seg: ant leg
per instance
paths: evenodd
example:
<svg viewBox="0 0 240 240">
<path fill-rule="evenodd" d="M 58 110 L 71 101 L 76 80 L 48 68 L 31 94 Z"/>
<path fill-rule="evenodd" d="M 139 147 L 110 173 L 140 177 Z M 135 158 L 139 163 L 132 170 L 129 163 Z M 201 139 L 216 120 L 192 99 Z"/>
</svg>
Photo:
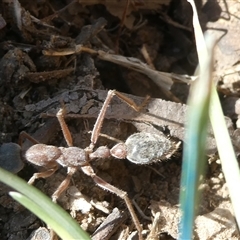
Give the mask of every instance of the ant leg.
<svg viewBox="0 0 240 240">
<path fill-rule="evenodd" d="M 59 111 L 58 111 L 56 116 L 58 120 L 60 125 L 65 139 L 69 148 L 73 146 L 73 142 L 71 134 L 69 129 L 66 123 L 64 118 L 65 114 L 65 108 L 63 103 L 62 102 L 62 106 Z M 63 191 L 65 191 L 67 187 L 68 187 L 73 174 L 77 171 L 77 168 L 72 167 L 68 167 L 68 171 L 67 176 L 62 182 L 55 192 L 53 193 L 52 197 L 52 201 L 55 202 L 57 202 L 56 201 Z"/>
<path fill-rule="evenodd" d="M 135 102 L 126 96 L 121 93 L 116 91 L 117 90 L 109 90 L 106 98 L 101 109 L 97 119 L 94 126 L 92 133 L 91 139 L 91 143 L 89 147 L 91 151 L 94 147 L 94 146 L 96 143 L 100 133 L 104 118 L 104 117 L 106 113 L 108 105 L 109 107 L 110 102 L 114 95 L 115 95 L 123 101 L 125 102 L 132 108 L 136 111 L 138 112 L 139 111 L 145 106 L 149 100 L 150 97 L 148 95 L 141 105 L 138 106 Z"/>
<path fill-rule="evenodd" d="M 142 110 L 148 103 L 150 99 L 150 96 L 147 95 L 144 100 L 140 105 L 138 105 L 130 98 L 119 92 L 115 90 L 114 89 L 114 94 L 119 98 L 125 102 L 132 108 L 136 111 L 138 112 Z"/>
<path fill-rule="evenodd" d="M 50 176 L 55 173 L 58 168 L 58 165 L 56 165 L 56 166 L 49 170 L 42 172 L 32 174 L 34 175 L 29 179 L 28 184 L 32 185 L 36 179 L 41 178 L 46 178 Z"/>
<path fill-rule="evenodd" d="M 60 109 L 57 113 L 56 116 L 58 120 L 61 127 L 61 129 L 63 133 L 63 134 L 68 146 L 70 147 L 73 146 L 73 142 L 71 134 L 69 129 L 66 123 L 64 118 L 65 114 L 65 108 L 63 103 L 62 102 L 62 107 Z"/>
<path fill-rule="evenodd" d="M 67 176 L 62 182 L 57 189 L 52 195 L 52 201 L 56 203 L 56 201 L 62 193 L 63 192 L 66 190 L 69 185 L 70 182 L 73 175 L 77 170 L 77 168 L 69 167 L 68 166 L 68 171 Z"/>
<path fill-rule="evenodd" d="M 114 142 L 121 143 L 122 143 L 124 142 L 116 138 L 110 136 L 106 134 L 99 133 L 99 136 L 102 137 L 103 137 L 110 140 Z M 88 133 L 92 133 L 92 131 L 88 131 Z"/>
<path fill-rule="evenodd" d="M 142 228 L 139 221 L 137 216 L 135 212 L 131 202 L 126 192 L 121 190 L 114 186 L 108 183 L 101 178 L 96 175 L 93 169 L 90 165 L 86 166 L 81 167 L 82 171 L 87 175 L 91 177 L 98 186 L 105 190 L 107 190 L 115 194 L 125 201 L 125 202 L 130 213 L 133 221 L 135 225 L 138 232 L 139 238 L 140 240 L 144 239 L 142 237 Z"/>
<path fill-rule="evenodd" d="M 26 139 L 27 139 L 33 143 L 34 144 L 39 144 L 39 142 L 35 139 L 29 135 L 29 134 L 24 131 L 22 131 L 19 135 L 18 143 L 20 147 L 21 146 L 22 146 L 23 141 Z"/>
</svg>

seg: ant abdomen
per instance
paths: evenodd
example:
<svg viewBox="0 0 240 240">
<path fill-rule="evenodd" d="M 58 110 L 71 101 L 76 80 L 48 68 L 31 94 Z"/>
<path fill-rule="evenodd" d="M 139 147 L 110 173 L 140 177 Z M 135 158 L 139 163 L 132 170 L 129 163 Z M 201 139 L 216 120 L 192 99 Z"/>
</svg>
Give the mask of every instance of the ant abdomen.
<svg viewBox="0 0 240 240">
<path fill-rule="evenodd" d="M 115 146 L 111 149 L 111 154 L 115 157 L 121 159 L 126 158 L 130 161 L 136 164 L 150 164 L 154 162 L 159 161 L 165 160 L 171 157 L 177 149 L 179 145 L 163 134 L 156 134 L 145 132 L 140 132 L 132 135 L 127 139 L 125 143 L 120 143 Z"/>
</svg>

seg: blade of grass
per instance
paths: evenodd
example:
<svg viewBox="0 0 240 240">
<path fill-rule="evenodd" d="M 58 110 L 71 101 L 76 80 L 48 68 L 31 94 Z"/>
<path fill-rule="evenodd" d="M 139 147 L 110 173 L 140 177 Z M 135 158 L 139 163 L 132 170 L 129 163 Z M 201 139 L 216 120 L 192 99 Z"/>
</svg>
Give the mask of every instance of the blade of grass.
<svg viewBox="0 0 240 240">
<path fill-rule="evenodd" d="M 9 194 L 10 196 L 21 204 L 37 216 L 50 226 L 61 238 L 66 239 L 72 239 L 73 236 L 71 234 L 68 230 L 66 231 L 65 225 L 64 227 L 61 222 L 59 225 L 58 221 L 55 221 L 55 216 L 54 218 L 52 217 L 56 215 L 50 215 L 49 212 L 45 211 L 43 211 L 42 206 L 41 206 L 22 194 L 17 192 L 10 192 Z M 52 208 L 51 211 L 52 213 Z"/>
<path fill-rule="evenodd" d="M 240 175 L 239 166 L 235 154 L 227 128 L 219 98 L 216 90 L 215 85 L 212 89 L 211 106 L 209 114 L 211 123 L 216 141 L 219 155 L 220 157 L 222 168 L 226 181 L 229 191 L 231 200 L 235 214 L 238 225 L 240 228 L 240 206 L 239 204 L 240 200 L 240 196 L 237 191 L 240 180 Z M 198 20 L 194 17 L 194 24 L 195 34 L 199 57 L 199 64 L 201 70 L 201 65 L 204 60 L 204 58 L 207 53 L 207 49 L 202 48 L 202 32 Z M 196 8 L 195 11 L 195 17 L 196 15 Z"/>
<path fill-rule="evenodd" d="M 25 181 L 18 177 L 1 168 L 0 169 L 0 181 L 11 187 L 22 194 L 18 195 L 16 193 L 12 194 L 16 199 L 21 201 L 28 210 L 34 209 L 34 213 L 40 218 L 48 225 L 63 239 L 90 239 L 87 233 L 82 230 L 77 222 L 65 211 L 58 205 L 54 203 L 46 196 L 40 191 L 34 187 L 26 183 Z"/>
<path fill-rule="evenodd" d="M 211 84 L 212 60 L 212 52 L 207 58 L 202 66 L 199 77 L 192 87 L 189 99 L 189 109 L 187 118 L 186 137 L 183 153 L 183 163 L 181 183 L 180 201 L 181 205 L 182 215 L 180 229 L 180 239 L 191 239 L 196 211 L 196 206 L 198 205 L 199 193 L 198 189 L 200 176 L 204 176 L 204 167 L 206 163 L 206 142 L 207 134 L 209 105 L 210 105 Z M 213 49 L 213 42 L 211 42 L 212 46 Z"/>
<path fill-rule="evenodd" d="M 204 175 L 204 167 L 206 163 L 206 159 L 205 155 L 209 109 L 211 96 L 211 89 L 212 85 L 211 81 L 212 67 L 214 39 L 209 38 L 207 42 L 211 51 L 208 53 L 204 37 L 201 30 L 194 2 L 190 0 L 189 1 L 193 9 L 193 22 L 199 60 L 199 70 L 200 68 L 199 78 L 192 84 L 188 102 L 189 104 L 189 109 L 187 118 L 186 135 L 186 139 L 183 152 L 183 165 L 181 181 L 180 203 L 181 205 L 182 215 L 180 225 L 180 234 L 179 239 L 192 239 L 194 222 L 199 198 L 199 193 L 198 189 L 200 176 Z"/>
<path fill-rule="evenodd" d="M 229 191 L 238 226 L 240 226 L 240 196 L 237 191 L 240 180 L 240 173 L 238 164 L 235 155 L 233 147 L 231 143 L 231 139 L 229 135 L 223 113 L 219 99 L 215 86 L 212 86 L 211 99 L 209 115 L 216 141 L 218 150 L 220 157 L 223 171 Z M 203 36 L 197 16 L 196 9 L 193 0 L 188 0 L 192 6 L 194 14 L 193 19 L 194 28 L 199 60 L 200 78 L 204 69 L 204 65 L 206 61 L 209 49 L 203 46 L 206 44 L 204 43 Z M 183 216 L 181 220 L 181 228 L 180 239 L 191 239 L 192 237 L 191 233 L 193 228 L 194 212 L 194 204 L 190 204 L 191 210 L 187 209 L 187 205 L 184 201 L 185 207 L 186 213 L 182 207 L 183 212 Z M 192 168 L 192 170 L 196 169 L 196 163 Z M 189 201 L 186 198 L 182 200 Z M 210 67 L 209 69 L 211 72 L 212 70 Z M 197 174 L 194 173 L 193 176 Z M 181 178 L 184 180 L 184 177 Z M 190 219 L 187 218 L 190 216 Z"/>
<path fill-rule="evenodd" d="M 240 226 L 240 195 L 238 191 L 240 182 L 240 176 L 239 165 L 236 158 L 235 154 L 228 131 L 223 113 L 219 98 L 215 88 L 213 88 L 212 93 L 210 113 L 210 119 L 212 126 L 217 145 L 218 151 L 220 157 L 222 168 L 228 188 L 235 215 L 237 222 L 239 228 Z"/>
</svg>

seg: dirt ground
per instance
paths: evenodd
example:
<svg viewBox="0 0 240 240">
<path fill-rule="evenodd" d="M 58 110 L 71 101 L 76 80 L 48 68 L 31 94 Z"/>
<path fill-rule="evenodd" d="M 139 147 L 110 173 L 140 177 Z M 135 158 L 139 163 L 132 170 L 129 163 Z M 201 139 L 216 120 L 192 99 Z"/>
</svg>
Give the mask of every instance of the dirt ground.
<svg viewBox="0 0 240 240">
<path fill-rule="evenodd" d="M 24 159 L 24 153 L 33 144 L 26 140 L 22 144 L 22 160 L 17 149 L 13 159 L 4 159 L 7 149 L 3 148 L 5 143 L 19 143 L 19 135 L 23 130 L 41 143 L 57 146 L 68 147 L 55 115 L 64 102 L 66 112 L 66 121 L 72 135 L 74 147 L 84 148 L 89 147 L 92 130 L 109 89 L 115 89 L 125 94 L 137 104 L 141 104 L 147 96 L 152 97 L 140 113 L 136 112 L 125 103 L 114 97 L 109 105 L 101 132 L 124 142 L 132 133 L 148 131 L 163 135 L 175 145 L 182 143 L 172 156 L 148 165 L 134 164 L 126 159 L 120 160 L 113 157 L 90 162 L 97 175 L 109 183 L 127 192 L 134 205 L 138 217 L 142 225 L 145 239 L 177 239 L 178 233 L 179 211 L 178 207 L 181 171 L 181 156 L 185 117 L 189 85 L 176 77 L 180 75 L 192 75 L 197 64 L 197 60 L 192 23 L 192 9 L 186 0 L 119 1 L 115 0 L 69 1 L 46 0 L 42 1 L 19 1 L 0 0 L 0 6 L 0 166 L 8 169 L 27 181 L 38 169 Z M 214 80 L 218 81 L 218 88 L 225 114 L 228 118 L 230 134 L 238 144 L 238 134 L 240 107 L 239 94 L 239 17 L 240 5 L 239 1 L 195 0 L 203 30 L 212 31 L 222 37 L 216 48 Z M 123 200 L 96 185 L 92 179 L 79 170 L 74 175 L 69 187 L 58 199 L 58 203 L 69 212 L 94 239 L 137 239 L 135 227 Z M 208 155 L 209 161 L 206 178 L 201 185 L 202 197 L 194 231 L 195 239 L 240 239 L 232 210 L 227 188 L 216 151 L 214 139 L 209 136 Z M 0 239 L 49 239 L 49 234 L 44 223 L 9 197 L 7 187 L 0 184 Z M 61 167 L 49 178 L 36 180 L 34 185 L 50 197 L 66 176 L 66 168 Z M 116 143 L 110 139 L 99 137 L 95 147 L 104 146 L 113 147 Z M 117 219 L 112 230 L 107 222 L 110 217 Z M 107 226 L 99 233 L 97 229 L 102 223 Z M 166 75 L 162 72 L 175 74 Z"/>
</svg>

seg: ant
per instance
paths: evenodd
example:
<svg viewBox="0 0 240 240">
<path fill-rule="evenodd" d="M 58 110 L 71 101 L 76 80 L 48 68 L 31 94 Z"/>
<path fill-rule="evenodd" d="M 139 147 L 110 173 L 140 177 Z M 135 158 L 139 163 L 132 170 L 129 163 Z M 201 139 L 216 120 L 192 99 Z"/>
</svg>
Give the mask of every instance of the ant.
<svg viewBox="0 0 240 240">
<path fill-rule="evenodd" d="M 158 160 L 163 160 L 170 157 L 176 150 L 178 146 L 167 137 L 159 136 L 157 134 L 141 133 L 135 133 L 128 138 L 125 143 L 122 142 L 117 144 L 112 148 L 110 149 L 106 146 L 101 146 L 94 151 L 94 148 L 99 136 L 104 134 L 100 133 L 104 118 L 108 107 L 112 98 L 115 95 L 126 103 L 136 111 L 140 111 L 145 106 L 149 99 L 149 97 L 146 98 L 140 106 L 138 106 L 129 98 L 115 90 L 109 90 L 107 95 L 91 133 L 91 143 L 87 148 L 83 149 L 73 146 L 72 136 L 64 119 L 65 111 L 64 107 L 60 108 L 56 115 L 61 127 L 65 139 L 67 143 L 68 147 L 59 147 L 48 145 L 38 143 L 36 140 L 29 138 L 37 144 L 32 146 L 26 151 L 25 156 L 27 161 L 39 166 L 45 167 L 48 170 L 38 173 L 34 173 L 28 182 L 29 184 L 33 184 L 36 179 L 41 178 L 46 178 L 50 176 L 58 169 L 60 165 L 67 168 L 67 175 L 55 192 L 53 193 L 52 198 L 53 202 L 56 202 L 61 193 L 66 190 L 70 182 L 72 176 L 79 168 L 87 175 L 91 177 L 98 186 L 115 194 L 124 200 L 137 230 L 138 231 L 139 239 L 142 240 L 142 227 L 135 212 L 131 202 L 126 192 L 108 183 L 96 175 L 90 163 L 92 161 L 96 159 L 104 159 L 112 156 L 119 159 L 126 159 L 137 164 L 148 164 Z"/>
</svg>

